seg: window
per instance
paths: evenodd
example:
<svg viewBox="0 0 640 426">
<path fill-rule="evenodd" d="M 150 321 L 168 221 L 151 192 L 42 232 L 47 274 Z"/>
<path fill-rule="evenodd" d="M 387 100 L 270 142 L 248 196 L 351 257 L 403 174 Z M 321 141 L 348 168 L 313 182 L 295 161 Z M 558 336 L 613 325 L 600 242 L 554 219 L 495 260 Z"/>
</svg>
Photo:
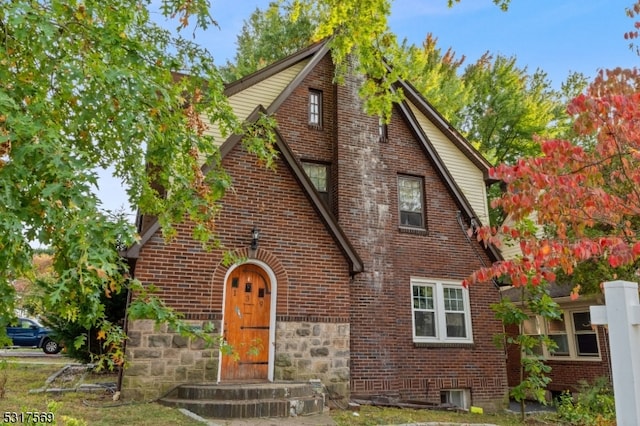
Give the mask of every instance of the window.
<svg viewBox="0 0 640 426">
<path fill-rule="evenodd" d="M 468 290 L 462 287 L 461 283 L 414 278 L 411 282 L 413 323 L 413 340 L 417 343 L 439 343 L 473 343 L 471 328 L 470 309 L 468 294 Z"/>
<path fill-rule="evenodd" d="M 409 227 L 424 228 L 423 205 L 423 185 L 422 178 L 402 175 L 398 177 L 398 189 L 399 207 L 400 225 Z"/>
<path fill-rule="evenodd" d="M 577 356 L 598 357 L 599 355 L 597 334 L 591 325 L 590 312 L 572 312 L 573 327 L 575 334 L 575 343 Z"/>
<path fill-rule="evenodd" d="M 448 404 L 464 409 L 469 409 L 470 393 L 468 389 L 454 389 L 450 390 L 444 390 L 440 391 L 441 401 L 442 404 Z"/>
<path fill-rule="evenodd" d="M 589 311 L 579 310 L 566 310 L 560 319 L 552 320 L 545 320 L 541 317 L 537 316 L 532 316 L 523 323 L 522 329 L 524 334 L 531 335 L 541 335 L 546 334 L 558 347 L 552 351 L 545 347 L 536 348 L 533 353 L 540 355 L 548 359 L 579 359 L 592 358 L 599 359 L 600 355 L 599 351 L 597 333 L 591 326 L 590 315 Z"/>
<path fill-rule="evenodd" d="M 320 163 L 306 162 L 301 163 L 305 172 L 318 192 L 321 198 L 328 207 L 330 205 L 329 192 L 329 165 Z"/>
<path fill-rule="evenodd" d="M 378 129 L 379 133 L 379 141 L 382 142 L 387 142 L 388 140 L 388 126 L 385 122 L 383 118 L 384 117 L 379 117 Z"/>
<path fill-rule="evenodd" d="M 317 90 L 309 90 L 309 117 L 308 121 L 310 126 L 314 128 L 320 129 L 322 126 L 322 92 Z"/>
<path fill-rule="evenodd" d="M 523 321 L 522 328 L 522 333 L 533 337 L 537 337 L 543 334 L 543 326 L 544 324 L 542 318 L 537 316 L 532 316 Z M 541 344 L 537 344 L 534 348 L 532 348 L 533 355 L 539 356 L 543 356 L 543 348 Z"/>
</svg>

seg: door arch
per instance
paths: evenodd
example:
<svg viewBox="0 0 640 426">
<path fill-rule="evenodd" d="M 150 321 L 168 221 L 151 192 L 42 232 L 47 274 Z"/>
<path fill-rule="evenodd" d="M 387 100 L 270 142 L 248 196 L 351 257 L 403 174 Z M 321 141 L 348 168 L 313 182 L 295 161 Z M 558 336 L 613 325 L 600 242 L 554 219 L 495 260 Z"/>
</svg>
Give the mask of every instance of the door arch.
<svg viewBox="0 0 640 426">
<path fill-rule="evenodd" d="M 220 354 L 219 381 L 227 382 L 240 381 L 249 381 L 256 382 L 273 380 L 273 359 L 274 361 L 276 278 L 270 268 L 261 261 L 252 260 L 229 269 L 225 277 L 222 330 L 223 339 L 233 348 L 232 354 Z"/>
</svg>

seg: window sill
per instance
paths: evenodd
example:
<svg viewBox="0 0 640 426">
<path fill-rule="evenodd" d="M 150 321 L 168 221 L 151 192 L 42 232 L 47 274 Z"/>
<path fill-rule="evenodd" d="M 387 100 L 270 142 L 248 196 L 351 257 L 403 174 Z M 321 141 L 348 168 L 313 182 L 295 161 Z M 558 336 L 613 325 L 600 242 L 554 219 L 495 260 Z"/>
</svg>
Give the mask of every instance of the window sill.
<svg viewBox="0 0 640 426">
<path fill-rule="evenodd" d="M 467 348 L 471 349 L 475 348 L 475 344 L 472 342 L 462 342 L 458 343 L 452 342 L 414 342 L 414 347 L 419 348 Z"/>
<path fill-rule="evenodd" d="M 585 357 L 544 357 L 544 361 L 563 362 L 602 362 L 602 358 L 599 356 L 589 357 L 583 356 Z"/>
<path fill-rule="evenodd" d="M 400 225 L 398 229 L 400 233 L 404 233 L 409 234 L 426 236 L 428 235 L 428 231 L 424 228 L 410 227 Z"/>
<path fill-rule="evenodd" d="M 309 129 L 314 130 L 320 131 L 322 130 L 322 126 L 317 124 L 313 124 L 309 123 L 308 125 Z"/>
</svg>

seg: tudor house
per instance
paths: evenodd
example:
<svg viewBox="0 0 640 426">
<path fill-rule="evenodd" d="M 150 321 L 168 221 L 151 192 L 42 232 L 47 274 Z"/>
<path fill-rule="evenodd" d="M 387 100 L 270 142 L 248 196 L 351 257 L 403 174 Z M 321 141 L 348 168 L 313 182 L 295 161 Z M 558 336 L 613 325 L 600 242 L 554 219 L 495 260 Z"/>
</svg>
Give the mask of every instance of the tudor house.
<svg viewBox="0 0 640 426">
<path fill-rule="evenodd" d="M 471 272 L 500 258 L 499 253 L 468 238 L 467 230 L 472 223 L 487 223 L 486 185 L 489 165 L 407 82 L 397 83 L 407 99 L 395 105 L 389 124 L 365 113 L 358 91 L 364 77 L 350 74 L 341 85 L 333 84 L 334 68 L 326 42 L 314 45 L 227 86 L 226 93 L 237 115 L 253 121 L 261 111 L 276 117 L 278 158 L 275 171 L 262 168 L 244 149 L 237 135 L 220 142 L 223 166 L 233 179 L 233 188 L 222 198 L 223 208 L 215 228 L 224 247 L 245 260 L 225 267 L 222 250 L 206 252 L 191 237 L 190 223 L 178 225 L 178 236 L 166 244 L 154 218 L 140 218 L 140 242 L 127 251 L 138 280 L 157 286 L 163 299 L 196 326 L 211 321 L 237 352 L 237 360 L 171 333 L 166 328 L 154 329 L 150 321 L 128 321 L 127 355 L 130 365 L 123 376 L 123 392 L 134 397 L 155 397 L 177 384 L 320 380 L 334 398 L 383 396 L 496 409 L 504 404 L 507 391 L 505 353 L 493 344 L 493 336 L 503 330 L 489 306 L 499 300 L 499 290 L 489 282 L 465 288 L 460 283 Z"/>
</svg>

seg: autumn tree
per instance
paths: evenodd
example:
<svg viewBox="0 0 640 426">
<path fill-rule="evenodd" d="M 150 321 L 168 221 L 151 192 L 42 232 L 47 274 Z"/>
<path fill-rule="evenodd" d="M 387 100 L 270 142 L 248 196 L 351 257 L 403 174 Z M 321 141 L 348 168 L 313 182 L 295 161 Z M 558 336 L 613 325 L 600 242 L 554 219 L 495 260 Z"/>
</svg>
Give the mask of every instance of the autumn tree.
<svg viewBox="0 0 640 426">
<path fill-rule="evenodd" d="M 514 165 L 500 165 L 492 170 L 492 176 L 506 183 L 506 192 L 496 203 L 517 222 L 514 226 L 505 225 L 495 229 L 486 227 L 477 230 L 477 238 L 487 243 L 500 244 L 501 235 L 506 235 L 518 243 L 522 251 L 522 257 L 499 262 L 475 272 L 465 283 L 506 277 L 512 285 L 518 286 L 556 280 L 556 269 L 570 276 L 579 264 L 588 261 L 606 260 L 613 274 L 620 268 L 634 266 L 640 256 L 640 220 L 640 193 L 638 189 L 640 177 L 640 77 L 637 70 L 617 69 L 601 71 L 584 95 L 577 96 L 568 106 L 568 111 L 575 119 L 575 140 L 540 140 L 542 156 L 519 159 Z M 537 226 L 549 230 L 541 236 L 519 225 L 536 216 Z M 580 289 L 578 284 L 574 290 L 576 296 Z"/>
</svg>

